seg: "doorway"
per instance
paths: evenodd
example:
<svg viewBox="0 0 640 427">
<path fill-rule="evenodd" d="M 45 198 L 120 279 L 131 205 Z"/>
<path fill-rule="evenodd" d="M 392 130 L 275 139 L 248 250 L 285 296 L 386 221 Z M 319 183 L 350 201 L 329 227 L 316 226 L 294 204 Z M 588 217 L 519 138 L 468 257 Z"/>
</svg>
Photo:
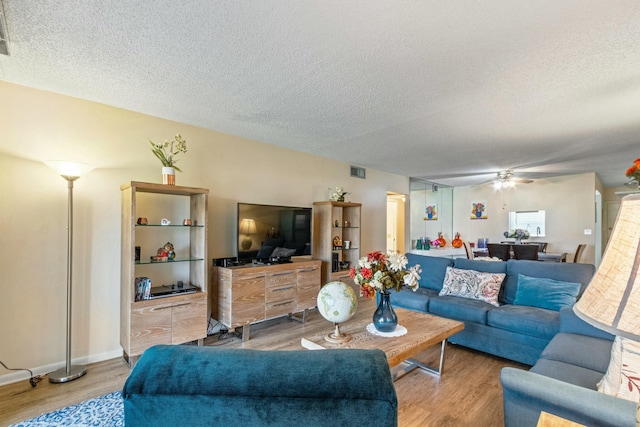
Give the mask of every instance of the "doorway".
<svg viewBox="0 0 640 427">
<path fill-rule="evenodd" d="M 398 193 L 387 193 L 387 244 L 386 242 L 387 251 L 397 251 L 403 253 L 405 252 L 405 241 L 404 237 L 405 233 L 405 206 L 406 196 Z"/>
</svg>

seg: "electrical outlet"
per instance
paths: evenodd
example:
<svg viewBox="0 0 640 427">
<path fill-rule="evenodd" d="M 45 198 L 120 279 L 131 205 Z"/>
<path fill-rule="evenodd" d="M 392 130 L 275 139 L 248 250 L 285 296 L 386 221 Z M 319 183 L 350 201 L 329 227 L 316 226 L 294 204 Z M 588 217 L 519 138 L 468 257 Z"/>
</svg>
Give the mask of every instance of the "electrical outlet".
<svg viewBox="0 0 640 427">
<path fill-rule="evenodd" d="M 590 229 L 584 229 L 584 235 L 592 235 L 592 230 Z"/>
</svg>

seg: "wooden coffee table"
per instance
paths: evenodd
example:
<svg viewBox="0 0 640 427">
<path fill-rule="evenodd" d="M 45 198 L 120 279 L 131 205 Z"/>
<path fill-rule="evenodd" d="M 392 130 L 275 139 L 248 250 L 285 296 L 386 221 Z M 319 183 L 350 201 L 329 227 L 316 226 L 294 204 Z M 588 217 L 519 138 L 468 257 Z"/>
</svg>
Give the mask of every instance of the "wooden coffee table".
<svg viewBox="0 0 640 427">
<path fill-rule="evenodd" d="M 446 339 L 464 329 L 464 324 L 461 322 L 419 312 L 399 308 L 394 309 L 399 319 L 398 324 L 407 328 L 407 334 L 399 337 L 383 337 L 372 334 L 366 331 L 367 324 L 371 323 L 371 316 L 349 321 L 340 325 L 341 332 L 351 335 L 351 340 L 345 343 L 339 344 L 330 343 L 325 340 L 326 333 L 320 333 L 302 338 L 301 343 L 303 347 L 313 350 L 335 348 L 381 349 L 385 352 L 395 380 L 417 368 L 439 375 L 442 375 Z M 415 355 L 441 342 L 441 349 L 439 365 L 437 369 L 412 359 Z"/>
</svg>

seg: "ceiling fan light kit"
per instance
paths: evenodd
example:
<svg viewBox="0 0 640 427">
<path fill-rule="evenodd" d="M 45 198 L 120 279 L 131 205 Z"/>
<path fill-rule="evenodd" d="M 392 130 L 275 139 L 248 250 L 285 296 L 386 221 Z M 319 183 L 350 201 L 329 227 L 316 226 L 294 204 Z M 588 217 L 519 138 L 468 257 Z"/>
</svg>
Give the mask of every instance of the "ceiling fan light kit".
<svg viewBox="0 0 640 427">
<path fill-rule="evenodd" d="M 512 180 L 513 176 L 513 170 L 506 170 L 497 172 L 497 181 L 494 182 L 494 188 L 498 189 L 502 189 L 511 188 L 515 187 L 515 181 Z"/>
</svg>

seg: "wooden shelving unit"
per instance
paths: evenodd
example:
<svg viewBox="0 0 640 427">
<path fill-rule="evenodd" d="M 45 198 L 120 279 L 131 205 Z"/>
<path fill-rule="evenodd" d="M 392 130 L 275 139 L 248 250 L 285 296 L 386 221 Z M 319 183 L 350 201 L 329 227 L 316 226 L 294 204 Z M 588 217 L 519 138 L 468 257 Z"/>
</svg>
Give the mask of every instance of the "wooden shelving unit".
<svg viewBox="0 0 640 427">
<path fill-rule="evenodd" d="M 322 260 L 322 284 L 334 281 L 341 281 L 355 286 L 349 276 L 349 268 L 341 268 L 341 263 L 348 262 L 350 267 L 354 266 L 360 256 L 361 230 L 361 203 L 324 201 L 313 203 L 313 243 L 312 254 L 314 258 Z M 350 241 L 349 249 L 346 248 L 345 241 Z M 336 246 L 334 241 L 339 241 L 342 246 Z M 358 294 L 359 289 L 355 289 Z"/>
<path fill-rule="evenodd" d="M 178 344 L 198 340 L 200 345 L 207 334 L 207 217 L 208 189 L 157 184 L 132 181 L 121 186 L 122 207 L 121 228 L 121 314 L 120 341 L 125 358 L 131 367 L 140 355 L 151 346 L 159 344 Z M 136 300 L 135 277 L 150 277 L 153 286 L 171 285 L 181 281 L 197 288 L 197 292 L 147 300 Z M 157 254 L 157 249 L 167 242 L 174 244 L 176 260 L 164 262 L 151 262 L 150 257 Z M 137 225 L 137 217 L 147 217 L 148 225 Z M 171 225 L 161 225 L 162 218 L 171 220 Z M 191 225 L 183 225 L 183 219 L 191 219 Z M 136 260 L 136 247 L 140 248 L 140 259 Z"/>
</svg>

